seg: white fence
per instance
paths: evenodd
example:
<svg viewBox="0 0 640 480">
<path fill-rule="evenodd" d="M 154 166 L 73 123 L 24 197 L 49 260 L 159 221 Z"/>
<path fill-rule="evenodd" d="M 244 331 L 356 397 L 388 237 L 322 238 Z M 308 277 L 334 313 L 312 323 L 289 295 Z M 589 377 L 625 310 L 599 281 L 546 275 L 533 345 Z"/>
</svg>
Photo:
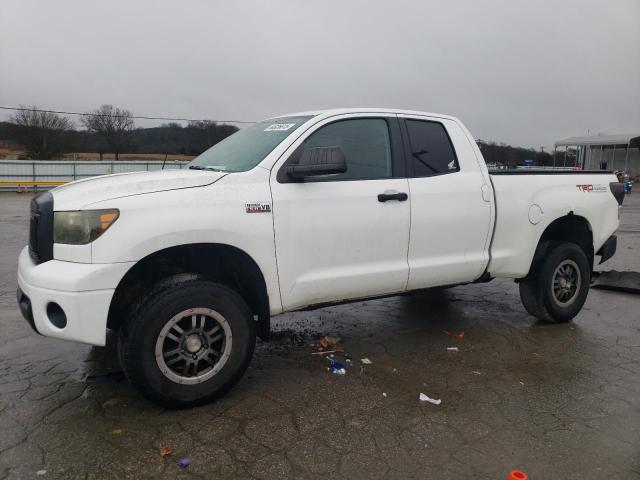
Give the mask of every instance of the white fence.
<svg viewBox="0 0 640 480">
<path fill-rule="evenodd" d="M 16 190 L 16 184 L 22 182 L 30 188 L 46 189 L 61 182 L 69 182 L 79 179 L 108 174 L 169 169 L 182 169 L 189 162 L 183 161 L 157 161 L 153 160 L 123 161 L 74 161 L 52 160 L 0 160 L 0 190 Z M 37 187 L 33 187 L 34 182 L 38 182 Z M 54 182 L 50 185 L 46 185 L 46 182 Z"/>
</svg>

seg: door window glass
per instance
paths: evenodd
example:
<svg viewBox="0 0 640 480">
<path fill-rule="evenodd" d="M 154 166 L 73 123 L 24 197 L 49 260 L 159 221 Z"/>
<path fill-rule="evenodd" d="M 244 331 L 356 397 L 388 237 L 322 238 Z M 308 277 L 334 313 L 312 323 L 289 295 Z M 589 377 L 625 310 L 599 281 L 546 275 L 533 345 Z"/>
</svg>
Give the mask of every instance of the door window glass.
<svg viewBox="0 0 640 480">
<path fill-rule="evenodd" d="M 312 134 L 303 144 L 303 148 L 328 147 L 340 147 L 344 154 L 347 165 L 347 171 L 341 174 L 310 178 L 306 181 L 327 181 L 390 178 L 392 174 L 392 160 L 388 127 L 385 119 L 373 118 L 338 121 L 327 125 Z"/>
<path fill-rule="evenodd" d="M 409 139 L 411 160 L 413 168 L 413 177 L 422 177 L 450 173 L 459 171 L 458 163 L 453 146 L 447 133 L 444 127 L 441 123 L 437 122 L 414 120 L 405 120 Z"/>
</svg>

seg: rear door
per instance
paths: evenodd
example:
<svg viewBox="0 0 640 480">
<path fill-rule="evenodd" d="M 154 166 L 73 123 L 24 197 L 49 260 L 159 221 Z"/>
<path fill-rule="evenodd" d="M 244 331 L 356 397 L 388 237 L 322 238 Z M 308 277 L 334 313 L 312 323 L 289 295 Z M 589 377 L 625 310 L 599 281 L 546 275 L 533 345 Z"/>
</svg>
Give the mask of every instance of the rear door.
<svg viewBox="0 0 640 480">
<path fill-rule="evenodd" d="M 325 119 L 294 143 L 272 171 L 271 183 L 277 262 L 282 302 L 286 310 L 310 305 L 405 291 L 408 277 L 407 255 L 409 242 L 410 200 L 407 195 L 396 198 L 398 193 L 408 194 L 408 182 L 405 177 L 401 135 L 397 116 L 349 114 Z M 295 162 L 291 154 L 304 143 L 307 147 L 336 146 L 343 150 L 347 164 L 346 174 L 309 178 L 302 182 L 291 181 L 284 172 L 288 162 Z"/>
<path fill-rule="evenodd" d="M 405 145 L 411 202 L 411 230 L 408 259 L 410 272 L 408 290 L 472 281 L 480 276 L 486 264 L 491 221 L 491 206 L 488 187 L 479 167 L 468 137 L 454 120 L 417 116 L 401 115 L 401 124 Z"/>
</svg>

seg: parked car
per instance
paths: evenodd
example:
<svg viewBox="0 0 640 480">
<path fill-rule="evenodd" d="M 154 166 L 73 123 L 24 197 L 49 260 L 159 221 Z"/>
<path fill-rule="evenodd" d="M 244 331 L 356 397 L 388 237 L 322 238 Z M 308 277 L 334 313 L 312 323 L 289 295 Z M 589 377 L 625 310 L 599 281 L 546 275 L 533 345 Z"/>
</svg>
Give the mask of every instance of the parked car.
<svg viewBox="0 0 640 480">
<path fill-rule="evenodd" d="M 164 406 L 179 408 L 205 403 L 225 392 L 239 380 L 251 360 L 257 335 L 268 337 L 271 316 L 286 312 L 436 287 L 489 281 L 498 276 L 518 281 L 524 308 L 544 322 L 567 322 L 578 314 L 587 297 L 595 255 L 603 262 L 615 253 L 622 186 L 611 172 L 510 170 L 490 174 L 474 139 L 461 122 L 450 116 L 411 111 L 376 109 L 343 109 L 281 116 L 244 128 L 194 159 L 188 169 L 112 175 L 76 181 L 35 197 L 31 205 L 30 241 L 19 257 L 18 302 L 24 317 L 40 335 L 104 346 L 107 329 L 118 330 L 121 361 L 129 381 L 148 399 Z"/>
</svg>

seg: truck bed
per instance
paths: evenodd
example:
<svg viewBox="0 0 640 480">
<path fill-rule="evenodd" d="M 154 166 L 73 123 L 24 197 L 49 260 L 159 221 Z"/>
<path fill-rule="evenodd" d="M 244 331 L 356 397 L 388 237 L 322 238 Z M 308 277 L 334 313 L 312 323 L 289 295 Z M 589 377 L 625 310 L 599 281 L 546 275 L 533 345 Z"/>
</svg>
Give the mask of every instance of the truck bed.
<svg viewBox="0 0 640 480">
<path fill-rule="evenodd" d="M 594 251 L 598 250 L 615 231 L 618 224 L 618 202 L 612 193 L 610 184 L 618 181 L 616 176 L 609 172 L 597 171 L 535 170 L 522 169 L 490 172 L 490 179 L 493 186 L 496 215 L 493 240 L 490 249 L 491 258 L 488 270 L 492 276 L 519 278 L 527 275 L 538 242 L 547 227 L 554 221 L 569 216 L 580 221 L 585 220 L 588 228 L 593 234 Z M 547 177 L 543 182 L 540 178 L 540 174 Z"/>
</svg>

